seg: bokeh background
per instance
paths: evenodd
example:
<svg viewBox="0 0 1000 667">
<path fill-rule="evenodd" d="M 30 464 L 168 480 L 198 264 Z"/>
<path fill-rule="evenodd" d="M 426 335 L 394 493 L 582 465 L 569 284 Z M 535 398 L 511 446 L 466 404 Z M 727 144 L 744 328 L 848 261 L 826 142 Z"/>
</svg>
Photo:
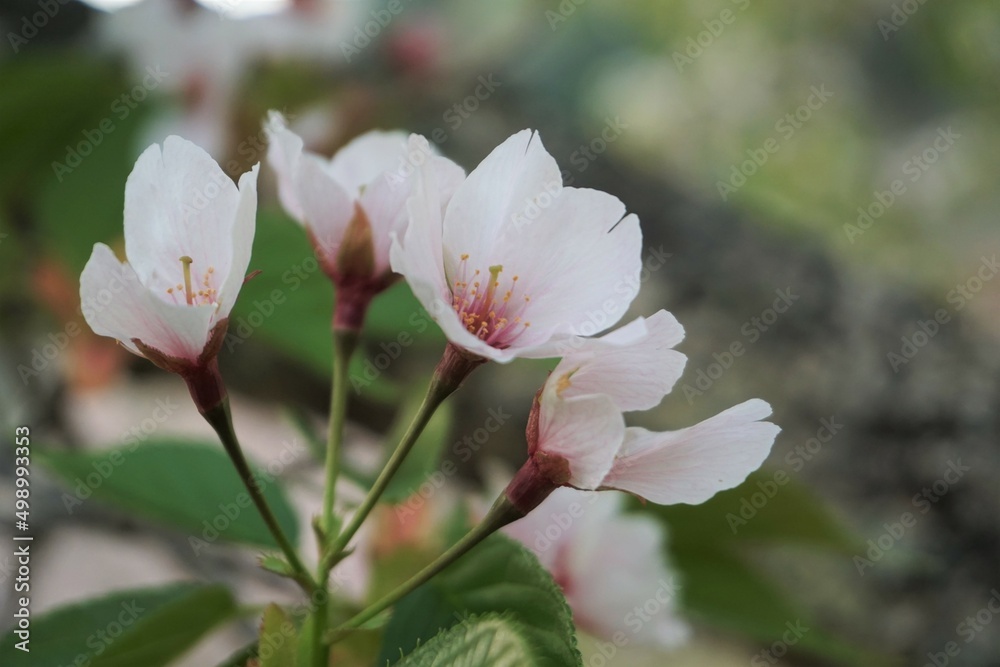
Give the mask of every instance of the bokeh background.
<svg viewBox="0 0 1000 667">
<path fill-rule="evenodd" d="M 228 582 L 249 602 L 289 593 L 285 585 L 255 573 L 252 552 L 219 545 L 197 554 L 184 531 L 132 515 L 109 498 L 66 504 L 76 478 L 89 472 L 87 452 L 180 437 L 213 442 L 178 381 L 87 330 L 80 313 L 78 275 L 95 241 L 120 249 L 124 181 L 141 149 L 176 132 L 206 147 L 234 178 L 265 156 L 261 123 L 268 109 L 281 109 L 314 149 L 328 153 L 368 128 L 404 128 L 424 135 L 468 170 L 511 133 L 532 126 L 563 168 L 565 183 L 610 191 L 641 217 L 649 271 L 632 314 L 670 309 L 689 332 L 680 349 L 690 357 L 684 378 L 664 405 L 634 422 L 657 428 L 683 427 L 752 396 L 767 399 L 783 429 L 767 465 L 745 485 L 696 508 L 634 508 L 663 519 L 670 532 L 667 553 L 684 583 L 680 615 L 696 628 L 691 643 L 670 653 L 625 646 L 608 665 L 750 665 L 796 621 L 811 628 L 779 661 L 799 665 L 935 664 L 1000 665 L 1000 623 L 987 606 L 1000 586 L 1000 292 L 997 215 L 1000 206 L 1000 12 L 992 0 L 845 0 L 840 2 L 528 0 L 214 1 L 4 1 L 0 8 L 0 407 L 3 509 L 12 507 L 13 427 L 30 424 L 36 449 L 33 480 L 34 613 L 110 590 L 194 578 Z M 243 292 L 221 361 L 235 399 L 236 426 L 259 465 L 274 466 L 304 527 L 318 500 L 316 467 L 302 431 L 321 430 L 328 398 L 330 288 L 300 231 L 277 206 L 272 173 L 264 169 L 253 267 L 264 270 Z M 383 438 L 438 359 L 444 340 L 401 284 L 376 304 L 353 375 L 349 436 L 358 470 L 380 459 Z M 486 459 L 518 465 L 524 457 L 523 426 L 533 393 L 552 364 L 520 363 L 478 371 L 434 432 L 443 456 L 498 408 L 512 415 L 447 485 L 467 495 L 482 485 Z M 213 665 L 254 635 L 254 623 L 232 623 L 200 644 L 185 664 Z M 12 608 L 12 559 L 0 553 L 4 619 Z M 186 489 L 216 480 L 202 470 L 185 470 Z"/>
</svg>

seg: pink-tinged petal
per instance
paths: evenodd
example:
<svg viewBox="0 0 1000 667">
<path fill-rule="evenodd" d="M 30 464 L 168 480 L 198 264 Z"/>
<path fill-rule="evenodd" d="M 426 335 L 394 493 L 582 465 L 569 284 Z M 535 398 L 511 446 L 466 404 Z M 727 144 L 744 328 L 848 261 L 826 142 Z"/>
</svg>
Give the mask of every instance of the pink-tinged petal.
<svg viewBox="0 0 1000 667">
<path fill-rule="evenodd" d="M 684 329 L 669 312 L 662 310 L 648 318 L 640 318 L 600 338 L 575 338 L 567 341 L 568 350 L 549 378 L 548 383 L 562 386 L 561 396 L 566 397 L 602 393 L 611 397 L 621 411 L 645 410 L 656 406 L 671 389 L 682 374 L 687 357 L 671 348 L 683 339 Z"/>
<path fill-rule="evenodd" d="M 239 199 L 235 215 L 231 238 L 232 256 L 229 273 L 225 277 L 220 288 L 217 301 L 219 308 L 215 319 L 222 319 L 228 316 L 234 305 L 247 274 L 251 256 L 256 224 L 257 196 L 257 183 L 259 164 L 255 164 L 252 169 L 241 176 L 239 182 Z"/>
<path fill-rule="evenodd" d="M 622 415 L 609 397 L 601 394 L 563 399 L 558 398 L 552 393 L 545 393 L 541 400 L 541 413 L 539 425 L 538 450 L 550 456 L 562 457 L 568 461 L 570 470 L 569 485 L 582 489 L 596 489 L 611 469 L 624 438 L 625 424 Z"/>
<path fill-rule="evenodd" d="M 633 215 L 625 216 L 624 205 L 616 197 L 596 190 L 564 188 L 551 205 L 540 213 L 536 219 L 505 238 L 506 254 L 517 256 L 517 265 L 509 267 L 520 275 L 519 293 L 530 298 L 522 314 L 523 319 L 531 322 L 531 328 L 517 343 L 526 347 L 544 344 L 556 334 L 592 336 L 611 327 L 621 319 L 638 292 L 641 263 L 642 237 L 638 219 Z"/>
<path fill-rule="evenodd" d="M 81 275 L 81 306 L 86 321 L 95 333 L 115 338 L 134 353 L 140 353 L 131 340 L 136 339 L 169 356 L 196 361 L 205 347 L 216 310 L 214 305 L 191 306 L 169 304 L 142 285 L 139 277 L 129 264 L 120 262 L 109 247 L 97 243 Z"/>
<path fill-rule="evenodd" d="M 616 633 L 628 629 L 631 637 L 635 629 L 625 621 L 636 605 L 643 607 L 649 599 L 656 599 L 659 610 L 634 636 L 637 643 L 654 644 L 665 648 L 675 646 L 689 636 L 688 626 L 674 614 L 680 592 L 679 579 L 670 569 L 664 557 L 664 529 L 660 523 L 649 517 L 638 515 L 623 515 L 624 495 L 599 492 L 587 492 L 564 487 L 558 489 L 525 517 L 504 528 L 505 533 L 530 548 L 563 589 L 578 627 L 602 639 L 611 640 Z"/>
<path fill-rule="evenodd" d="M 328 172 L 341 186 L 347 193 L 356 198 L 367 188 L 378 181 L 383 180 L 386 173 L 402 174 L 407 166 L 406 161 L 406 150 L 408 142 L 408 135 L 401 131 L 379 131 L 375 130 L 358 136 L 339 149 L 329 162 Z"/>
<path fill-rule="evenodd" d="M 168 299 L 166 290 L 184 283 L 184 267 L 180 258 L 186 256 L 192 258 L 191 273 L 196 291 L 206 282 L 216 291 L 231 269 L 233 230 L 240 197 L 237 187 L 209 155 L 195 144 L 175 136 L 169 136 L 162 146 L 151 145 L 138 159 L 126 183 L 124 214 L 126 254 L 141 281 L 160 298 Z"/>
<path fill-rule="evenodd" d="M 334 261 L 346 230 L 355 212 L 354 206 L 355 200 L 331 176 L 324 161 L 319 157 L 310 153 L 304 153 L 299 161 L 295 176 L 295 184 L 303 212 L 303 219 L 314 241 L 322 251 L 325 257 Z"/>
<path fill-rule="evenodd" d="M 412 194 L 407 203 L 409 223 L 403 234 L 394 233 L 390 251 L 391 269 L 405 277 L 415 295 L 450 340 L 470 349 L 475 345 L 484 349 L 488 347 L 465 330 L 452 307 L 450 291 L 444 273 L 442 254 L 442 219 L 448 183 L 442 183 L 442 176 L 448 176 L 448 172 L 441 172 L 426 162 L 416 170 Z M 418 153 L 430 154 L 430 149 L 426 139 L 418 135 L 411 135 L 408 149 L 412 155 Z"/>
<path fill-rule="evenodd" d="M 566 557 L 567 598 L 578 626 L 597 637 L 609 639 L 619 632 L 629 629 L 631 634 L 636 629 L 625 624 L 636 607 L 645 607 L 650 600 L 655 601 L 658 610 L 634 637 L 638 643 L 658 645 L 667 648 L 681 644 L 690 634 L 688 626 L 677 617 L 675 609 L 679 606 L 680 581 L 676 574 L 668 569 L 664 560 L 664 536 L 662 527 L 651 517 L 619 514 L 611 517 L 581 517 L 586 523 L 578 532 Z"/>
<path fill-rule="evenodd" d="M 771 414 L 771 407 L 763 400 L 753 399 L 729 409 L 692 427 L 670 432 L 654 432 L 639 428 L 627 428 L 620 453 L 600 486 L 631 492 L 657 504 L 700 504 L 720 491 L 737 486 L 766 459 L 780 428 L 769 422 L 760 421 Z"/>
<path fill-rule="evenodd" d="M 396 170 L 387 172 L 379 176 L 366 187 L 360 199 L 361 206 L 365 211 L 372 228 L 372 237 L 377 275 L 389 270 L 389 251 L 392 241 L 392 234 L 403 234 L 409 221 L 407 201 L 413 193 L 418 171 L 414 168 L 404 174 Z M 464 171 L 459 166 L 447 159 L 436 155 L 431 155 L 424 159 L 429 160 L 429 168 L 436 174 L 442 207 L 446 206 L 455 190 L 465 177 Z M 405 154 L 400 150 L 398 156 Z"/>
<path fill-rule="evenodd" d="M 458 188 L 450 202 L 444 222 L 444 238 L 446 270 L 449 277 L 456 274 L 459 257 L 468 253 L 470 265 L 486 270 L 490 265 L 503 264 L 504 257 L 497 254 L 500 241 L 512 225 L 512 218 L 547 190 L 558 191 L 562 186 L 561 173 L 555 160 L 548 154 L 536 132 L 524 130 L 512 136 L 491 152 Z"/>
<path fill-rule="evenodd" d="M 286 212 L 300 223 L 305 225 L 305 217 L 296 182 L 298 165 L 304 150 L 303 140 L 288 128 L 285 118 L 281 113 L 271 110 L 268 115 L 268 120 L 264 127 L 268 142 L 267 161 L 277 178 L 279 199 Z"/>
</svg>

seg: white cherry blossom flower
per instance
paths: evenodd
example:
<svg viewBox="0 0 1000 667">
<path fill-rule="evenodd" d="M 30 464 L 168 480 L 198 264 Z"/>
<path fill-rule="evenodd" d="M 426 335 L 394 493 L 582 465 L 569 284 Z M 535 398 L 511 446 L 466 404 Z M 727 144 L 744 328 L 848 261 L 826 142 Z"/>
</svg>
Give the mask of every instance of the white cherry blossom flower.
<svg viewBox="0 0 1000 667">
<path fill-rule="evenodd" d="M 560 487 L 530 514 L 502 530 L 532 550 L 563 590 L 578 628 L 608 642 L 621 633 L 637 643 L 671 648 L 685 642 L 691 630 L 677 613 L 681 581 L 668 565 L 664 551 L 666 535 L 663 526 L 654 518 L 638 514 L 624 514 L 622 495 L 578 491 Z M 646 607 L 651 602 L 658 611 L 648 616 L 634 613 L 635 607 Z"/>
<path fill-rule="evenodd" d="M 472 171 L 447 202 L 448 191 L 433 170 L 424 165 L 410 207 L 410 226 L 392 245 L 392 267 L 403 276 L 454 346 L 480 358 L 506 363 L 516 357 L 556 356 L 559 343 L 575 335 L 593 335 L 618 322 L 636 295 L 641 264 L 641 233 L 638 221 L 616 197 L 596 190 L 564 187 L 559 168 L 534 131 L 524 130 L 507 139 Z"/>
<path fill-rule="evenodd" d="M 400 131 L 373 131 L 357 137 L 328 159 L 305 150 L 303 140 L 288 128 L 281 114 L 271 111 L 265 130 L 269 138 L 268 162 L 277 174 L 280 199 L 286 211 L 306 228 L 323 268 L 338 287 L 335 327 L 359 329 L 368 301 L 397 279 L 390 268 L 389 251 L 392 235 L 403 231 L 408 221 L 406 202 L 411 193 L 413 180 L 408 135 Z M 445 200 L 464 176 L 464 171 L 449 160 L 433 154 L 428 147 L 421 157 L 443 185 Z"/>
<path fill-rule="evenodd" d="M 95 333 L 117 339 L 123 346 L 168 370 L 190 377 L 213 364 L 225 334 L 227 319 L 246 276 L 255 229 L 257 165 L 241 176 L 238 188 L 206 152 L 186 140 L 171 135 L 161 147 L 154 144 L 140 155 L 126 183 L 124 221 L 126 262 L 121 262 L 107 245 L 98 242 L 80 277 L 83 316 Z"/>
<path fill-rule="evenodd" d="M 539 392 L 528 426 L 529 459 L 508 487 L 507 495 L 522 512 L 527 512 L 557 486 L 570 486 L 581 489 L 619 489 L 659 504 L 701 504 L 719 491 L 736 486 L 764 462 L 780 428 L 763 420 L 772 413 L 769 404 L 759 399 L 748 400 L 694 426 L 677 431 L 657 432 L 626 426 L 622 412 L 652 408 L 670 391 L 683 370 L 685 357 L 671 348 L 683 338 L 683 329 L 669 313 L 662 311 L 645 320 L 640 319 L 600 339 L 578 339 L 576 349 L 562 359 Z"/>
</svg>

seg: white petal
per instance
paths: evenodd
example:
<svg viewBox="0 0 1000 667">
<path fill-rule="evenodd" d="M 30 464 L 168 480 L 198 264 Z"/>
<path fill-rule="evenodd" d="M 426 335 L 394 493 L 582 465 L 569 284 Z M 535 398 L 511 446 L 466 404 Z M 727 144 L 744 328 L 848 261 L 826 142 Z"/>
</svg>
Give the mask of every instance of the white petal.
<svg viewBox="0 0 1000 667">
<path fill-rule="evenodd" d="M 405 164 L 408 138 L 406 133 L 399 131 L 370 131 L 355 138 L 339 149 L 330 161 L 328 171 L 352 197 L 358 197 L 365 188 L 382 179 L 386 172 L 400 173 Z"/>
<path fill-rule="evenodd" d="M 572 608 L 575 622 L 583 629 L 601 638 L 609 639 L 626 627 L 624 622 L 636 607 L 642 608 L 655 603 L 657 610 L 635 635 L 636 642 L 657 645 L 667 648 L 680 644 L 689 634 L 688 628 L 676 615 L 680 594 L 680 578 L 667 568 L 664 556 L 664 531 L 656 520 L 644 515 L 619 515 L 602 518 L 585 516 L 580 520 L 588 522 L 578 532 L 567 554 L 568 601 Z"/>
<path fill-rule="evenodd" d="M 497 251 L 500 238 L 512 225 L 512 217 L 547 189 L 557 191 L 563 186 L 557 162 L 546 151 L 536 132 L 524 130 L 509 138 L 489 154 L 471 173 L 454 194 L 445 217 L 443 234 L 446 268 L 450 275 L 455 269 L 461 254 L 470 254 L 469 265 L 483 268 L 503 262 Z"/>
<path fill-rule="evenodd" d="M 601 485 L 630 492 L 659 504 L 696 504 L 706 501 L 718 492 L 738 485 L 765 460 L 780 429 L 772 423 L 759 421 L 771 414 L 770 406 L 762 400 L 752 399 L 725 411 L 692 427 L 672 432 L 653 432 L 639 428 L 626 428 L 623 445 L 610 472 Z"/>
<path fill-rule="evenodd" d="M 115 338 L 132 351 L 138 353 L 133 338 L 170 356 L 196 361 L 205 346 L 216 309 L 212 305 L 194 306 L 169 304 L 147 289 L 129 264 L 119 262 L 110 247 L 97 243 L 81 275 L 81 304 L 85 319 L 95 333 Z"/>
<path fill-rule="evenodd" d="M 417 170 L 413 169 L 409 174 L 401 175 L 396 171 L 386 172 L 367 185 L 361 197 L 360 202 L 371 224 L 376 268 L 376 274 L 389 270 L 389 252 L 393 234 L 403 234 L 409 221 L 406 202 L 413 193 L 417 178 Z M 430 162 L 429 167 L 436 175 L 442 206 L 446 206 L 455 190 L 464 178 L 464 172 L 458 165 L 443 157 L 432 155 L 427 158 Z"/>
<path fill-rule="evenodd" d="M 228 275 L 232 267 L 233 231 L 240 197 L 237 187 L 210 156 L 195 144 L 175 136 L 169 136 L 162 147 L 151 145 L 138 159 L 126 183 L 124 218 L 126 254 L 142 283 L 159 295 L 164 294 L 167 288 L 183 282 L 182 256 L 192 257 L 191 272 L 197 286 L 211 267 L 219 277 Z"/>
<path fill-rule="evenodd" d="M 241 176 L 239 182 L 239 199 L 232 231 L 232 258 L 229 272 L 219 289 L 217 319 L 227 318 L 235 303 L 246 276 L 250 260 L 255 232 L 257 201 L 257 180 L 260 164 L 255 164 L 252 169 Z"/>
<path fill-rule="evenodd" d="M 682 373 L 687 357 L 671 348 L 683 339 L 683 328 L 669 312 L 662 310 L 647 319 L 639 318 L 601 338 L 574 338 L 566 343 L 570 349 L 549 377 L 548 383 L 568 382 L 562 393 L 563 397 L 601 393 L 611 396 L 620 411 L 646 410 L 656 406 L 671 389 Z"/>
<path fill-rule="evenodd" d="M 268 140 L 267 162 L 276 174 L 279 198 L 285 210 L 301 224 L 305 224 L 304 211 L 298 193 L 296 182 L 296 174 L 304 145 L 302 139 L 288 128 L 285 119 L 281 113 L 273 110 L 269 112 L 265 130 Z"/>
<path fill-rule="evenodd" d="M 523 338 L 524 345 L 543 343 L 557 333 L 592 336 L 616 324 L 625 313 L 638 291 L 641 262 L 642 236 L 637 218 L 633 214 L 623 218 L 625 207 L 616 197 L 596 190 L 564 188 L 551 206 L 543 210 L 535 220 L 504 240 L 506 254 L 516 256 L 517 265 L 509 267 L 520 275 L 519 288 L 532 299 L 521 316 L 532 323 L 532 334 Z"/>
<path fill-rule="evenodd" d="M 299 160 L 294 179 L 299 201 L 302 206 L 304 222 L 312 235 L 314 241 L 329 258 L 335 259 L 347 227 L 354 214 L 355 201 L 329 173 L 323 159 L 310 153 L 304 153 Z"/>
<path fill-rule="evenodd" d="M 404 234 L 395 234 L 390 250 L 391 269 L 405 277 L 416 297 L 443 330 L 448 339 L 469 349 L 486 351 L 487 346 L 465 330 L 451 304 L 451 295 L 444 272 L 442 241 L 442 222 L 447 183 L 442 184 L 442 176 L 447 177 L 447 172 L 439 172 L 428 160 L 416 170 L 412 194 L 407 203 L 409 223 Z M 411 154 L 431 152 L 426 139 L 418 135 L 411 135 L 408 149 Z"/>
<path fill-rule="evenodd" d="M 689 629 L 675 614 L 680 591 L 679 578 L 669 568 L 664 555 L 665 537 L 662 525 L 651 517 L 622 514 L 623 494 L 588 492 L 563 487 L 555 490 L 545 501 L 524 518 L 506 527 L 503 532 L 523 543 L 536 554 L 543 566 L 563 585 L 577 625 L 582 629 L 602 639 L 611 640 L 614 634 L 626 628 L 625 619 L 636 606 L 642 607 L 654 599 L 658 609 L 634 636 L 637 643 L 655 644 L 665 648 L 675 646 L 689 635 Z"/>
<path fill-rule="evenodd" d="M 590 504 L 590 497 L 598 495 L 593 492 L 586 492 L 567 487 L 561 487 L 554 490 L 542 503 L 523 518 L 514 522 L 503 529 L 504 533 L 524 544 L 537 556 L 544 567 L 556 576 L 559 556 L 572 541 L 578 530 L 580 523 L 579 519 Z"/>
<path fill-rule="evenodd" d="M 540 451 L 565 458 L 569 463 L 571 477 L 568 484 L 581 489 L 595 489 L 602 483 L 614 463 L 615 455 L 619 450 L 625 433 L 625 425 L 621 414 L 609 397 L 601 394 L 562 399 L 549 394 L 542 397 L 538 445 Z"/>
</svg>

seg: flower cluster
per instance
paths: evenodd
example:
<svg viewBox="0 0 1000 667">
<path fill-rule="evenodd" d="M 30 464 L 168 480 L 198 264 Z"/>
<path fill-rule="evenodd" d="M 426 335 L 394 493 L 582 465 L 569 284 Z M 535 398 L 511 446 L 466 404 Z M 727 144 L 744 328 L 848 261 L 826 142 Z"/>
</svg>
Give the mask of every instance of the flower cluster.
<svg viewBox="0 0 1000 667">
<path fill-rule="evenodd" d="M 327 586 L 331 570 L 351 552 L 352 542 L 438 405 L 480 364 L 526 358 L 561 358 L 536 395 L 526 431 L 527 459 L 478 526 L 428 568 L 338 628 L 343 631 L 362 626 L 494 531 L 504 527 L 533 547 L 563 589 L 582 626 L 598 634 L 613 633 L 624 612 L 620 605 L 656 579 L 666 588 L 656 601 L 672 609 L 674 592 L 662 556 L 662 533 L 649 519 L 621 514 L 621 498 L 602 494 L 589 511 L 545 549 L 530 540 L 551 513 L 559 514 L 577 491 L 620 490 L 659 504 L 698 503 L 741 482 L 767 458 L 779 428 L 765 420 L 771 409 L 763 400 L 749 400 L 687 429 L 659 432 L 626 425 L 625 413 L 655 408 L 680 377 L 687 359 L 673 348 L 685 337 L 681 325 L 665 310 L 599 335 L 622 319 L 638 292 L 642 238 L 638 219 L 616 197 L 596 190 L 564 187 L 557 164 L 534 131 L 522 130 L 499 145 L 470 174 L 433 151 L 425 138 L 397 131 L 362 134 L 329 159 L 308 151 L 280 114 L 272 112 L 265 127 L 270 143 L 267 160 L 276 176 L 280 201 L 290 216 L 304 226 L 320 264 L 337 289 L 332 329 L 336 359 L 322 516 L 314 524 L 321 547 L 315 576 L 308 571 L 253 484 L 237 440 L 216 359 L 233 305 L 247 276 L 255 229 L 257 164 L 234 184 L 204 150 L 175 136 L 141 154 L 125 187 L 125 264 L 105 245 L 97 243 L 80 279 L 85 318 L 96 333 L 117 338 L 127 349 L 184 378 L 199 409 L 214 427 L 287 561 L 275 570 L 295 579 L 310 596 Z M 402 276 L 450 341 L 415 419 L 348 522 L 333 518 L 346 400 L 346 369 L 371 300 Z M 647 630 L 653 642 L 669 644 L 682 639 L 687 629 L 667 613 Z M 325 664 L 324 633 L 314 633 L 311 664 Z M 616 578 L 594 575 L 616 563 Z M 319 605 L 315 622 L 325 623 L 325 606 Z"/>
</svg>

